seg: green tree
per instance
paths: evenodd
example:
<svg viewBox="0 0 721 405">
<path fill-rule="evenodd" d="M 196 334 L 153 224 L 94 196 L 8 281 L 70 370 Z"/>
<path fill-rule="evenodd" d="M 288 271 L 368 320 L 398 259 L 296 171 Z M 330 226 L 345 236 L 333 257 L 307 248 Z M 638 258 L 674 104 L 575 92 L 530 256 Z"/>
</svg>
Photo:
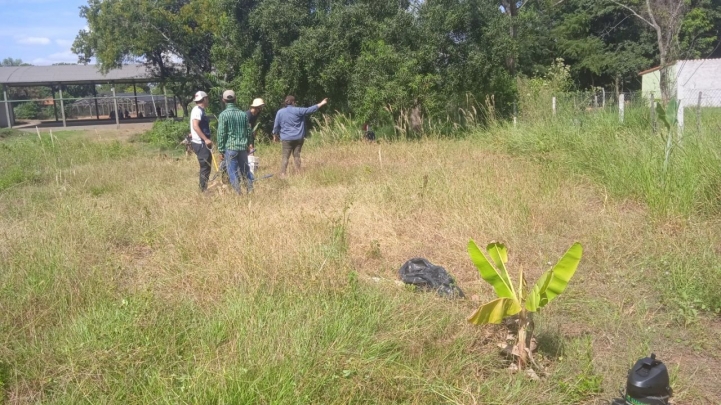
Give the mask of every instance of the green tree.
<svg viewBox="0 0 721 405">
<path fill-rule="evenodd" d="M 609 0 L 614 4 L 622 7 L 655 33 L 657 46 L 659 63 L 662 68 L 660 72 L 660 88 L 664 102 L 668 101 L 672 95 L 670 79 L 666 67 L 672 64 L 690 50 L 686 49 L 682 51 L 680 38 L 688 12 L 708 2 L 704 0 L 622 0 Z M 687 24 L 687 34 L 693 36 L 698 33 Z M 698 17 L 693 19 L 698 21 Z"/>
<path fill-rule="evenodd" d="M 4 59 L 0 62 L 0 66 L 5 67 L 23 66 L 27 66 L 30 64 L 23 63 L 22 59 L 14 59 L 10 57 Z"/>
<path fill-rule="evenodd" d="M 80 31 L 73 45 L 73 52 L 79 55 L 79 63 L 89 63 L 92 57 L 96 57 L 103 71 L 118 67 L 126 62 L 143 62 L 152 69 L 164 85 L 181 98 L 185 113 L 196 89 L 209 87 L 208 75 L 212 72 L 211 51 L 214 37 L 208 27 L 208 14 L 204 12 L 210 5 L 210 0 L 89 0 L 87 6 L 81 7 L 80 15 L 88 21 L 89 31 Z"/>
<path fill-rule="evenodd" d="M 496 110 L 507 114 L 516 98 L 517 78 L 545 78 L 556 59 L 564 58 L 578 87 L 614 85 L 618 91 L 638 84 L 637 72 L 663 60 L 656 31 L 649 26 L 650 16 L 640 0 L 537 0 L 533 1 L 479 0 L 91 0 L 81 11 L 91 29 L 79 33 L 73 48 L 83 63 L 94 57 L 106 70 L 126 62 L 141 61 L 155 70 L 165 86 L 186 104 L 198 88 L 211 93 L 211 109 L 218 110 L 220 93 L 227 88 L 235 89 L 242 106 L 256 97 L 265 98 L 270 115 L 287 94 L 294 94 L 300 104 L 310 104 L 329 96 L 332 110 L 353 114 L 361 120 L 396 121 L 400 110 L 420 110 L 424 116 L 461 119 L 460 108 L 494 99 Z M 656 10 L 657 24 L 671 27 L 662 5 L 681 4 L 674 46 L 696 50 L 686 54 L 699 57 L 712 51 L 719 27 L 719 0 L 647 0 L 659 6 Z M 145 89 L 162 95 L 162 86 Z"/>
<path fill-rule="evenodd" d="M 637 73 L 655 63 L 655 43 L 653 37 L 638 20 L 628 18 L 626 10 L 622 7 L 604 0 L 567 0 L 559 5 L 554 11 L 552 35 L 557 39 L 557 53 L 569 64 L 576 83 L 582 88 L 613 83 L 617 94 L 626 87 L 637 84 Z"/>
<path fill-rule="evenodd" d="M 719 37 L 721 29 L 721 1 L 717 0 L 701 0 L 695 2 L 695 5 L 688 12 L 685 16 L 680 29 L 679 38 L 680 54 L 682 58 L 707 58 L 712 56 L 719 43 Z"/>
<path fill-rule="evenodd" d="M 33 102 L 26 102 L 20 104 L 14 108 L 14 114 L 16 118 L 21 119 L 34 119 L 38 118 L 41 114 L 41 110 L 37 103 Z"/>
</svg>

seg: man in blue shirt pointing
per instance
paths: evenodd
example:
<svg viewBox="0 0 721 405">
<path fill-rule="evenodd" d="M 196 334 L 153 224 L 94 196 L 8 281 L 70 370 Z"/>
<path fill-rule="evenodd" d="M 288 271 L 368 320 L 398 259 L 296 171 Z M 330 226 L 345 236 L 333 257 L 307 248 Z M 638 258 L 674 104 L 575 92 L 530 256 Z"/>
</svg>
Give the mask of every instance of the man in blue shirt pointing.
<svg viewBox="0 0 721 405">
<path fill-rule="evenodd" d="M 277 112 L 274 125 L 273 134 L 275 141 L 282 140 L 282 163 L 280 176 L 284 177 L 286 174 L 287 167 L 291 153 L 293 154 L 295 165 L 298 172 L 301 168 L 301 162 L 300 155 L 306 133 L 305 118 L 327 104 L 328 98 L 322 100 L 319 104 L 306 108 L 299 107 L 295 106 L 295 97 L 289 94 L 284 101 L 285 107 Z"/>
</svg>

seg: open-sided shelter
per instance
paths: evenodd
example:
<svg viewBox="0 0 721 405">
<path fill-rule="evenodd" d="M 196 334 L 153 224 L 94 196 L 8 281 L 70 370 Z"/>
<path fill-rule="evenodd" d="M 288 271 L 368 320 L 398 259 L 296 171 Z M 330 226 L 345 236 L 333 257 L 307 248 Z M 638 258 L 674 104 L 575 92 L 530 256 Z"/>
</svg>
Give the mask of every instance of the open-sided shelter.
<svg viewBox="0 0 721 405">
<path fill-rule="evenodd" d="M 14 120 L 11 102 L 16 101 L 44 101 L 42 100 L 9 100 L 7 94 L 7 87 L 22 87 L 45 86 L 50 87 L 53 92 L 53 103 L 56 107 L 59 102 L 64 127 L 66 125 L 65 108 L 65 103 L 74 101 L 63 97 L 63 87 L 69 85 L 91 85 L 106 84 L 110 84 L 114 87 L 119 84 L 134 85 L 134 103 L 137 111 L 140 111 L 135 83 L 143 83 L 156 82 L 160 80 L 152 71 L 142 64 L 131 64 L 103 73 L 99 71 L 97 65 L 69 65 L 0 67 L 0 83 L 3 87 L 3 101 L 0 110 L 0 126 L 7 127 L 12 127 Z M 109 97 L 99 97 L 95 93 L 93 98 L 85 99 L 94 101 L 97 120 L 99 118 L 98 100 L 105 104 L 112 100 L 113 106 L 113 111 L 118 111 L 118 97 L 115 93 Z M 168 111 L 167 99 L 163 99 L 164 110 Z M 115 114 L 116 124 L 119 124 L 119 114 Z"/>
</svg>

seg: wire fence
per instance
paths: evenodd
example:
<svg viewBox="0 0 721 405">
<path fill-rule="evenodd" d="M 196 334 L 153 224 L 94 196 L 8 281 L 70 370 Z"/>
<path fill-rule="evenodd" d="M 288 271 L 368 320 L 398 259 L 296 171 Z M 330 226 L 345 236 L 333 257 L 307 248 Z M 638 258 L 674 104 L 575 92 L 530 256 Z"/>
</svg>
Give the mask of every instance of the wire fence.
<svg viewBox="0 0 721 405">
<path fill-rule="evenodd" d="M 550 119 L 569 119 L 573 122 L 585 119 L 593 119 L 601 115 L 606 117 L 616 116 L 620 123 L 624 123 L 631 119 L 647 125 L 652 129 L 658 128 L 661 113 L 658 107 L 661 103 L 659 94 L 648 92 L 625 92 L 617 93 L 600 90 L 594 91 L 563 93 L 554 95 L 549 93 L 521 98 L 516 118 L 519 123 L 529 123 Z M 675 116 L 668 122 L 675 122 L 681 130 L 695 130 L 699 131 L 713 129 L 721 131 L 721 88 L 693 91 L 684 91 L 677 100 L 679 108 L 669 112 Z M 666 110 L 662 108 L 664 115 Z"/>
<path fill-rule="evenodd" d="M 529 124 L 550 119 L 566 119 L 570 125 L 575 125 L 584 120 L 597 120 L 599 116 L 612 117 L 622 123 L 635 122 L 647 126 L 655 131 L 659 124 L 658 102 L 659 95 L 651 92 L 617 92 L 600 89 L 592 91 L 570 92 L 555 94 L 543 91 L 535 94 L 521 94 L 519 102 L 514 109 L 514 123 Z M 116 106 L 121 120 L 178 116 L 180 109 L 173 96 L 151 95 L 118 94 L 114 96 L 104 96 L 81 98 L 52 98 L 29 100 L 10 100 L 6 103 L 0 101 L 0 127 L 8 127 L 32 120 L 115 120 Z M 675 121 L 682 130 L 711 130 L 721 131 L 721 89 L 690 90 L 685 88 L 678 96 L 680 107 L 675 113 Z"/>
<path fill-rule="evenodd" d="M 117 118 L 121 120 L 148 118 L 174 117 L 179 113 L 179 108 L 173 96 L 169 96 L 144 94 L 135 95 L 131 94 L 118 94 L 114 96 L 100 95 L 96 97 L 72 98 L 49 97 L 40 99 L 12 100 L 5 101 L 0 98 L 0 127 L 11 127 L 34 121 L 52 121 L 113 120 Z"/>
</svg>

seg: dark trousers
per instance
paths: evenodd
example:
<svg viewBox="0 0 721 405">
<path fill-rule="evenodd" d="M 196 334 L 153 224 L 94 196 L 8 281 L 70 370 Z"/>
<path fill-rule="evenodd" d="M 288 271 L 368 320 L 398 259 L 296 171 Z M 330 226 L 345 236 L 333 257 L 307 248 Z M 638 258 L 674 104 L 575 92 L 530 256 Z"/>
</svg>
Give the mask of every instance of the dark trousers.
<svg viewBox="0 0 721 405">
<path fill-rule="evenodd" d="M 285 175 L 289 161 L 290 155 L 293 155 L 296 168 L 299 171 L 301 168 L 301 160 L 300 156 L 302 147 L 305 139 L 299 139 L 301 140 L 282 141 L 282 156 L 281 175 Z"/>
<path fill-rule="evenodd" d="M 210 175 L 211 171 L 212 157 L 212 153 L 208 147 L 203 143 L 199 144 L 195 143 L 191 143 L 192 147 L 198 159 L 199 164 L 200 168 L 199 177 L 199 186 L 201 191 L 205 191 L 207 188 Z"/>
</svg>

